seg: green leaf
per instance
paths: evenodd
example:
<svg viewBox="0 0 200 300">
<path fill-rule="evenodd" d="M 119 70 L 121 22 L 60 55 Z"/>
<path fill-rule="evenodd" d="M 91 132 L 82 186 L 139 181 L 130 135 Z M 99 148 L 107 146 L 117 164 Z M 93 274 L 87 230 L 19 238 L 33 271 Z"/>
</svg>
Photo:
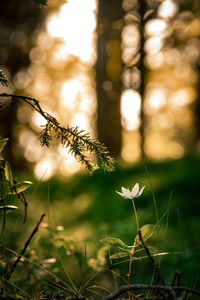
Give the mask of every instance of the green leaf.
<svg viewBox="0 0 200 300">
<path fill-rule="evenodd" d="M 14 185 L 11 193 L 13 194 L 17 193 L 17 194 L 22 192 L 29 188 L 32 184 L 32 182 L 28 181 L 24 181 L 19 183 L 18 183 L 15 185 Z"/>
<path fill-rule="evenodd" d="M 11 212 L 17 209 L 18 209 L 18 207 L 13 205 L 7 205 L 5 206 L 0 206 L 0 211 L 4 213 L 5 211 L 6 214 Z"/>
<path fill-rule="evenodd" d="M 147 224 L 145 225 L 140 229 L 143 240 L 144 241 L 148 240 L 152 235 L 154 233 L 155 229 L 156 226 L 152 224 Z M 136 248 L 140 243 L 141 245 L 141 240 L 140 242 L 139 237 L 138 234 L 135 239 L 134 245 L 135 245 Z"/>
<path fill-rule="evenodd" d="M 0 142 L 0 152 L 1 152 L 9 139 L 7 138 L 3 139 L 1 139 Z"/>
<path fill-rule="evenodd" d="M 12 186 L 14 184 L 13 180 L 13 176 L 10 165 L 8 162 L 6 162 L 5 167 L 5 176 L 7 180 L 8 181 L 9 181 Z"/>
<path fill-rule="evenodd" d="M 118 259 L 123 258 L 129 256 L 129 253 L 127 252 L 119 252 L 117 253 L 116 253 L 110 256 L 110 259 Z"/>
<path fill-rule="evenodd" d="M 120 246 L 126 249 L 129 247 L 122 241 L 118 238 L 107 238 L 105 239 L 101 239 L 100 242 L 106 244 L 111 245 L 112 247 L 112 245 L 116 246 Z"/>
</svg>

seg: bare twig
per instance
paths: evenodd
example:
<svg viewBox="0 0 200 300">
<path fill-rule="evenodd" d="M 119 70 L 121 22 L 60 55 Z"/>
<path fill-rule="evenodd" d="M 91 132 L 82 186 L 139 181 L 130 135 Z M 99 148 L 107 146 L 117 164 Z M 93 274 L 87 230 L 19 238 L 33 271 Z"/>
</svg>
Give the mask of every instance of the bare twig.
<svg viewBox="0 0 200 300">
<path fill-rule="evenodd" d="M 172 288 L 177 291 L 180 291 L 185 292 L 183 291 L 190 293 L 200 296 L 200 291 L 192 289 L 193 288 L 183 287 L 176 286 Z"/>
<path fill-rule="evenodd" d="M 142 237 L 141 230 L 138 230 L 138 235 L 140 240 L 142 244 L 144 249 L 146 252 L 153 267 L 158 277 L 158 280 L 159 278 L 161 284 L 165 285 L 165 282 L 163 277 L 159 269 L 152 256 L 147 246 L 146 246 Z"/>
<path fill-rule="evenodd" d="M 174 274 L 173 281 L 172 279 L 172 284 L 170 285 L 174 286 L 176 281 L 177 281 L 177 286 L 180 286 L 180 276 L 181 274 L 179 270 L 176 270 Z"/>
<path fill-rule="evenodd" d="M 45 215 L 46 214 L 42 214 L 41 218 L 40 219 L 34 229 L 29 237 L 25 243 L 25 244 L 21 252 L 14 263 L 11 267 L 9 271 L 5 277 L 9 280 L 11 276 L 15 270 L 22 257 L 30 243 L 32 239 L 38 230 L 41 223 Z"/>
<path fill-rule="evenodd" d="M 171 286 L 155 285 L 137 284 L 130 284 L 132 285 L 127 285 L 121 286 L 118 290 L 107 296 L 101 299 L 102 300 L 110 300 L 118 298 L 120 295 L 128 291 L 133 290 L 154 290 L 159 291 L 161 290 L 167 292 L 172 300 L 176 300 L 176 295 L 173 288 Z"/>
<path fill-rule="evenodd" d="M 133 290 L 152 290 L 163 291 L 167 292 L 169 296 L 171 299 L 176 300 L 176 296 L 175 291 L 180 291 L 185 292 L 183 291 L 190 293 L 200 296 L 200 291 L 195 290 L 191 288 L 185 287 L 177 287 L 158 285 L 137 284 L 136 284 L 131 284 L 133 285 L 127 285 L 121 286 L 118 290 L 107 296 L 102 298 L 101 300 L 109 300 L 116 299 L 122 294 L 128 291 Z"/>
<path fill-rule="evenodd" d="M 187 291 L 183 291 L 179 299 L 182 300 L 186 300 L 186 299 L 188 292 Z"/>
</svg>

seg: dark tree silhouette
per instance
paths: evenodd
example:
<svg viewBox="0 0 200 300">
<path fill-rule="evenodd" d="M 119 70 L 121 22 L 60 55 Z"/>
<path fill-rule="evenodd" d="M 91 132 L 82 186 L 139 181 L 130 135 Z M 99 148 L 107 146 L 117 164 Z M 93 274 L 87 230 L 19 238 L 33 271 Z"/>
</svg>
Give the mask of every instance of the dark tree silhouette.
<svg viewBox="0 0 200 300">
<path fill-rule="evenodd" d="M 121 129 L 120 106 L 120 99 L 122 86 L 121 75 L 123 67 L 121 57 L 121 32 L 123 27 L 123 23 L 122 19 L 123 15 L 122 4 L 123 0 L 99 0 L 98 19 L 98 40 L 96 72 L 97 88 L 98 108 L 97 131 L 99 140 L 106 144 L 112 156 L 120 156 L 121 150 Z"/>
<path fill-rule="evenodd" d="M 140 133 L 140 143 L 141 157 L 144 158 L 145 154 L 144 146 L 145 140 L 145 124 L 144 107 L 145 87 L 145 82 L 146 68 L 144 63 L 145 55 L 144 49 L 145 39 L 144 33 L 145 21 L 144 16 L 145 18 L 145 14 L 147 11 L 146 4 L 145 0 L 140 0 L 139 7 L 140 21 L 139 25 L 140 39 L 140 45 L 139 49 L 140 55 L 139 67 L 140 73 L 140 89 L 139 89 L 141 97 L 141 101 L 140 118 L 140 125 L 139 129 Z"/>
<path fill-rule="evenodd" d="M 21 1 L 10 1 L 10 4 L 6 1 L 1 1 L 0 18 L 0 65 L 2 69 L 9 73 L 10 82 L 12 82 L 15 75 L 19 70 L 28 66 L 29 64 L 29 52 L 33 45 L 33 41 L 31 35 L 40 25 L 41 16 L 44 10 L 33 1 L 19 0 Z M 15 103 L 2 113 L 0 115 L 0 136 L 9 138 L 12 141 L 13 146 L 16 141 L 16 130 L 14 130 L 16 123 L 16 115 L 18 103 Z M 5 159 L 9 159 L 13 166 L 17 167 L 18 163 L 22 167 L 22 161 L 16 161 L 14 151 L 15 147 L 11 147 L 10 141 L 7 145 L 7 150 L 5 154 Z"/>
<path fill-rule="evenodd" d="M 145 64 L 145 52 L 144 47 L 146 39 L 145 34 L 145 26 L 147 22 L 152 16 L 155 17 L 157 10 L 158 5 L 156 1 L 151 3 L 151 5 L 145 0 L 138 1 L 127 1 L 127 6 L 125 20 L 127 25 L 133 25 L 137 27 L 138 32 L 139 36 L 139 40 L 134 43 L 138 43 L 133 46 L 133 57 L 128 59 L 126 67 L 130 72 L 130 74 L 134 74 L 134 72 L 140 73 L 139 79 L 138 77 L 138 82 L 132 81 L 127 88 L 131 88 L 136 90 L 140 93 L 141 99 L 140 116 L 139 114 L 140 120 L 140 124 L 139 128 L 140 136 L 140 146 L 141 158 L 145 157 L 145 129 L 147 121 L 144 112 L 145 93 L 145 89 L 147 78 L 147 68 Z"/>
</svg>

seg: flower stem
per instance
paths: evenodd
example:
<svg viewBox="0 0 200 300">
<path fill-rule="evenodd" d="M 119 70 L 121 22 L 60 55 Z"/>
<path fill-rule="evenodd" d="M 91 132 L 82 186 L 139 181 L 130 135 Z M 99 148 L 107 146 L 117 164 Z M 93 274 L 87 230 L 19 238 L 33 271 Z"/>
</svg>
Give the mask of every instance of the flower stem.
<svg viewBox="0 0 200 300">
<path fill-rule="evenodd" d="M 134 245 L 133 243 L 133 248 L 130 253 L 129 258 L 129 266 L 128 281 L 128 285 L 130 285 L 131 271 L 132 263 L 132 259 L 134 254 L 135 248 L 134 249 Z M 138 233 L 139 228 L 139 224 L 138 220 L 137 213 L 135 205 L 134 199 L 132 199 L 132 202 L 134 210 L 136 221 L 137 231 Z M 128 291 L 128 300 L 130 300 L 130 294 Z"/>
<path fill-rule="evenodd" d="M 134 199 L 132 199 L 132 202 L 134 210 L 136 221 L 137 229 L 137 233 L 139 229 L 138 216 L 137 218 L 137 213 L 135 205 Z"/>
</svg>

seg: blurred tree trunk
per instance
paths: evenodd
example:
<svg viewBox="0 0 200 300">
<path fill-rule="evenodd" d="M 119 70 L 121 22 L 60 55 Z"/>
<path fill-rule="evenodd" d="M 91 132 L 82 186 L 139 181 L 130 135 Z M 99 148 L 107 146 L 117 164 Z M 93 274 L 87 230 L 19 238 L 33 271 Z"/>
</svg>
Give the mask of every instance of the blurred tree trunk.
<svg viewBox="0 0 200 300">
<path fill-rule="evenodd" d="M 195 111 L 194 109 L 195 120 L 194 125 L 195 123 L 195 149 L 197 146 L 197 150 L 199 153 L 200 143 L 200 66 L 198 69 L 198 81 L 197 94 L 198 92 L 197 97 L 197 99 L 195 103 Z"/>
<path fill-rule="evenodd" d="M 145 32 L 144 34 L 145 22 L 144 17 L 147 10 L 146 8 L 146 4 L 145 0 L 140 0 L 139 3 L 140 25 L 139 23 L 140 41 L 140 59 L 139 63 L 140 77 L 141 82 L 140 85 L 140 93 L 141 99 L 140 118 L 140 125 L 139 129 L 140 133 L 140 142 L 141 158 L 145 158 L 144 142 L 145 144 L 145 122 L 144 107 L 145 87 L 145 82 L 146 68 L 144 63 L 145 55 L 144 49 L 145 39 Z"/>
<path fill-rule="evenodd" d="M 98 110 L 97 129 L 98 139 L 106 145 L 112 156 L 119 157 L 121 152 L 121 127 L 120 102 L 122 85 L 121 76 L 122 71 L 121 48 L 121 32 L 123 27 L 123 23 L 122 19 L 123 15 L 122 6 L 122 0 L 99 0 L 98 19 L 98 38 L 97 55 L 96 74 L 97 88 Z"/>
<path fill-rule="evenodd" d="M 0 89 L 1 92 L 16 92 L 12 85 L 15 74 L 21 69 L 26 68 L 29 64 L 29 52 L 33 45 L 33 41 L 31 35 L 35 29 L 39 26 L 39 23 L 41 16 L 42 9 L 32 1 L 21 0 L 17 1 L 2 1 L 0 12 L 0 53 L 1 51 L 0 60 L 0 67 L 5 73 L 9 73 L 10 86 L 7 90 L 1 86 Z M 9 138 L 9 142 L 6 147 L 6 151 L 4 151 L 5 160 L 9 160 L 13 167 L 20 165 L 20 169 L 26 160 L 16 161 L 15 154 L 15 147 L 14 147 L 17 137 L 16 130 L 15 130 L 17 119 L 16 115 L 17 111 L 18 103 L 11 105 L 5 110 L 0 113 L 0 138 Z"/>
<path fill-rule="evenodd" d="M 152 16 L 156 14 L 156 8 L 155 3 L 151 3 L 151 7 L 146 0 L 138 0 L 136 1 L 127 1 L 125 21 L 127 26 L 132 26 L 137 28 L 138 36 L 135 41 L 132 45 L 133 48 L 129 51 L 132 51 L 132 56 L 126 62 L 126 66 L 132 75 L 137 72 L 139 76 L 137 80 L 133 79 L 135 76 L 130 79 L 128 83 L 125 82 L 126 87 L 137 91 L 140 95 L 141 99 L 141 103 L 139 115 L 140 123 L 138 130 L 140 135 L 140 157 L 143 158 L 145 157 L 145 137 L 146 117 L 144 113 L 145 90 L 146 82 L 147 68 L 145 64 L 145 56 L 144 45 L 146 40 L 145 33 L 145 27 L 146 23 Z"/>
<path fill-rule="evenodd" d="M 197 88 L 196 86 L 197 92 L 197 97 L 194 106 L 194 145 L 193 150 L 200 152 L 200 65 L 199 58 L 196 64 L 197 74 Z M 200 1 L 198 0 L 195 1 L 190 4 L 193 4 L 194 7 L 193 8 L 194 13 L 196 13 L 197 17 L 200 13 Z M 197 47 L 199 48 L 197 50 L 200 54 L 200 44 L 199 42 Z M 200 36 L 197 36 L 198 40 L 200 41 Z"/>
</svg>

